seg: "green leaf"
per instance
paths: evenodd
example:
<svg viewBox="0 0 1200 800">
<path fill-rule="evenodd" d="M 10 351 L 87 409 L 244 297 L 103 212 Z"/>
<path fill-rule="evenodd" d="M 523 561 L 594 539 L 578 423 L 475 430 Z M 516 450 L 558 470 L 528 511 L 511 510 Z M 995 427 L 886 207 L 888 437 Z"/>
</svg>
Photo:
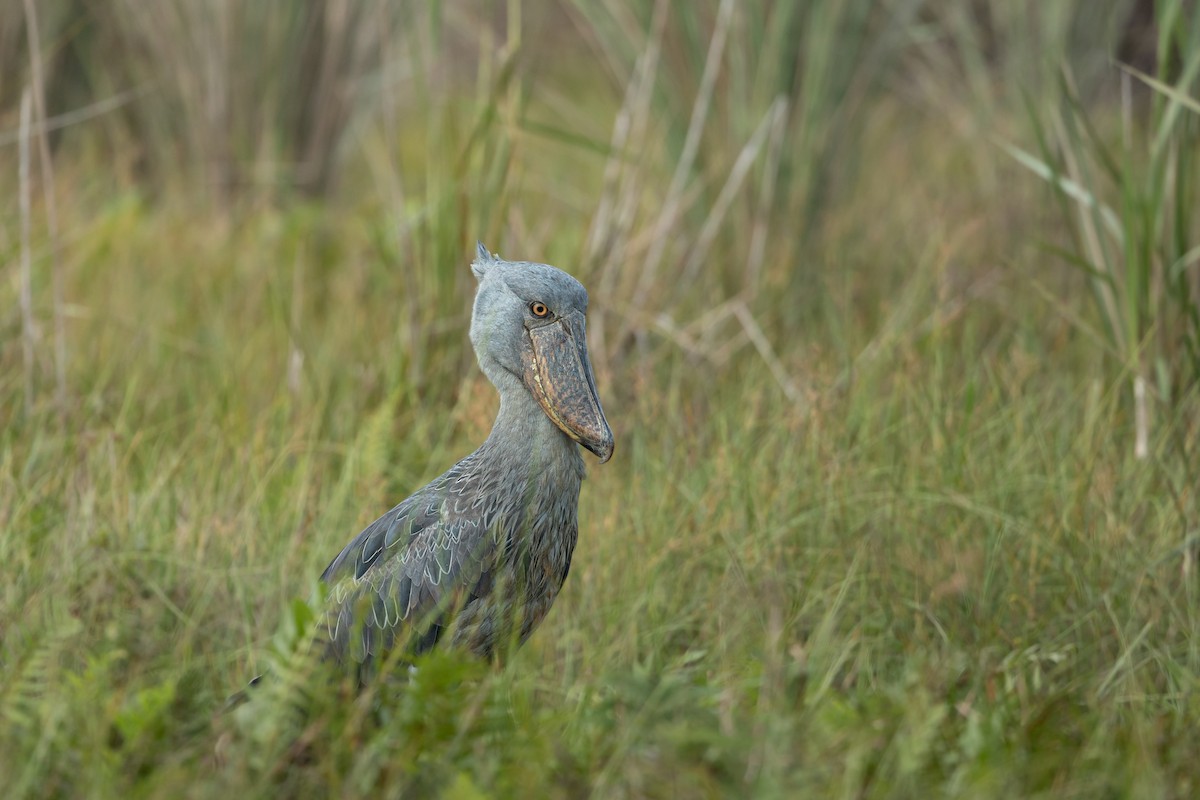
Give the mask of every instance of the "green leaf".
<svg viewBox="0 0 1200 800">
<path fill-rule="evenodd" d="M 114 724 L 126 741 L 138 739 L 142 734 L 161 730 L 167 722 L 167 712 L 175 699 L 176 687 L 174 681 L 169 681 L 139 690 L 115 717 Z"/>
<path fill-rule="evenodd" d="M 1099 201 L 1090 191 L 1071 179 L 1061 175 L 1045 162 L 1021 148 L 1003 141 L 997 140 L 997 144 L 1016 161 L 1027 169 L 1053 185 L 1059 190 L 1085 207 L 1098 210 L 1107 228 L 1118 242 L 1123 243 L 1125 236 L 1122 224 L 1117 214 L 1108 206 Z"/>
</svg>

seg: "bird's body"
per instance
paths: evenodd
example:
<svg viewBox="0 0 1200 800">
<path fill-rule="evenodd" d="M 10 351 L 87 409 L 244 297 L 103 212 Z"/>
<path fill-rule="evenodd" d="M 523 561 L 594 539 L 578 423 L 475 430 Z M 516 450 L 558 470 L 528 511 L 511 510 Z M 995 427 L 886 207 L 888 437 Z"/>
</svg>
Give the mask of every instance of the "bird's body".
<svg viewBox="0 0 1200 800">
<path fill-rule="evenodd" d="M 577 537 L 577 505 L 584 467 L 576 445 L 546 421 L 529 437 L 513 437 L 502 423 L 509 409 L 502 409 L 496 430 L 480 448 L 367 527 L 327 568 L 321 579 L 331 585 L 331 613 L 326 623 L 334 655 L 348 654 L 360 662 L 390 649 L 397 636 L 414 636 L 411 648 L 417 652 L 435 644 L 452 625 L 451 644 L 464 645 L 480 656 L 491 657 L 501 639 L 515 635 L 522 642 L 547 613 L 568 573 Z M 356 611 L 361 615 L 359 637 L 354 637 Z M 409 624 L 415 621 L 427 627 L 418 635 Z M 433 619 L 419 620 L 420 615 L 432 613 Z M 369 609 L 357 609 L 365 601 Z"/>
<path fill-rule="evenodd" d="M 567 576 L 578 535 L 577 507 L 584 467 L 578 443 L 607 460 L 612 451 L 612 436 L 601 410 L 587 353 L 584 320 L 588 295 L 569 275 L 547 265 L 503 262 L 481 247 L 473 268 L 480 282 L 472 319 L 471 337 L 482 369 L 501 395 L 500 409 L 491 434 L 479 448 L 367 527 L 342 550 L 321 576 L 331 589 L 324 631 L 326 653 L 338 661 L 371 670 L 381 657 L 401 647 L 404 654 L 417 654 L 444 640 L 489 659 L 524 641 L 547 614 Z"/>
</svg>

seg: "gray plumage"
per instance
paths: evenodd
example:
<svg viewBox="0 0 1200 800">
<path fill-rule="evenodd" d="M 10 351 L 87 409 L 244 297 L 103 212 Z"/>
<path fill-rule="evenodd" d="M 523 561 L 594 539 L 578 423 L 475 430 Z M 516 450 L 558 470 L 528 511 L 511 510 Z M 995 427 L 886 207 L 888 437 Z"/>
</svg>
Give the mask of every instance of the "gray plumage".
<svg viewBox="0 0 1200 800">
<path fill-rule="evenodd" d="M 564 272 L 544 264 L 502 261 L 480 246 L 472 268 L 479 282 L 469 332 L 481 369 L 500 394 L 500 410 L 488 439 L 475 451 L 371 524 L 342 550 L 320 577 L 331 587 L 325 631 L 329 656 L 367 668 L 397 646 L 416 655 L 444 639 L 488 659 L 501 655 L 508 645 L 522 644 L 545 617 L 567 577 L 578 534 L 577 510 L 584 465 L 577 442 L 607 461 L 612 451 L 612 436 L 601 410 L 587 353 L 584 317 L 588 298 L 583 286 Z"/>
</svg>

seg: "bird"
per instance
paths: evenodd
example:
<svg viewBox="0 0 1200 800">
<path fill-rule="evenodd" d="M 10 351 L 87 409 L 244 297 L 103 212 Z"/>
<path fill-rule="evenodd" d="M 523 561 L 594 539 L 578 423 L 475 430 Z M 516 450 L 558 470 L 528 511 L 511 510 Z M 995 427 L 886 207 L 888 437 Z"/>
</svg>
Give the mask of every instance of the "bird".
<svg viewBox="0 0 1200 800">
<path fill-rule="evenodd" d="M 326 607 L 318 628 L 324 658 L 355 669 L 363 682 L 398 648 L 404 661 L 440 645 L 463 649 L 483 659 L 498 660 L 525 642 L 546 616 L 567 579 L 578 536 L 578 504 L 585 468 L 581 447 L 605 463 L 613 456 L 614 438 L 600 401 L 586 340 L 587 291 L 576 278 L 549 264 L 504 260 L 479 243 L 471 268 L 477 282 L 469 335 L 480 368 L 499 395 L 499 409 L 490 433 L 478 448 L 362 530 L 322 572 Z"/>
</svg>

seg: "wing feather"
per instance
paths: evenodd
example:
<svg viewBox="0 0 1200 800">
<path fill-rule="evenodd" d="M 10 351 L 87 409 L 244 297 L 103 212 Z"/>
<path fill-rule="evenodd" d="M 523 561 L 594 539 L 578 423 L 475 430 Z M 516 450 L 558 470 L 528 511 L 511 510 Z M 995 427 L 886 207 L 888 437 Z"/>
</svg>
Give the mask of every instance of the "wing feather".
<svg viewBox="0 0 1200 800">
<path fill-rule="evenodd" d="M 503 556 L 492 527 L 481 523 L 480 506 L 458 493 L 470 487 L 470 480 L 448 488 L 442 480 L 384 514 L 353 539 L 323 572 L 322 579 L 332 587 L 327 628 L 333 657 L 368 663 L 408 636 L 407 648 L 415 654 L 434 646 L 455 613 L 490 593 L 498 558 Z M 441 503 L 425 494 L 431 490 L 443 495 Z M 492 514 L 492 526 L 500 520 Z"/>
</svg>

